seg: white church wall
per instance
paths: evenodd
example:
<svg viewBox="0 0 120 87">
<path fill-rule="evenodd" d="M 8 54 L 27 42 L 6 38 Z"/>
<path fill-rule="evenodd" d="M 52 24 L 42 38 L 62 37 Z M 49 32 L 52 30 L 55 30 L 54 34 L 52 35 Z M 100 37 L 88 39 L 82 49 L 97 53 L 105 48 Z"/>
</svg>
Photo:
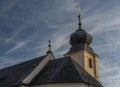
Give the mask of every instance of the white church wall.
<svg viewBox="0 0 120 87">
<path fill-rule="evenodd" d="M 89 86 L 89 84 L 81 83 L 58 83 L 54 84 L 46 84 L 42 85 L 32 86 L 30 87 L 97 87 L 95 86 Z"/>
</svg>

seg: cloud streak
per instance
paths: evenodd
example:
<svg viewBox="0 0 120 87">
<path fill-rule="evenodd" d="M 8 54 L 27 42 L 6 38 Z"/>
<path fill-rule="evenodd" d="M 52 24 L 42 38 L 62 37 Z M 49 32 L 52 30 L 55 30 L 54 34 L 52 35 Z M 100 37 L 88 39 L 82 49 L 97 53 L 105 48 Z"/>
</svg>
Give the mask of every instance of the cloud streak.
<svg viewBox="0 0 120 87">
<path fill-rule="evenodd" d="M 8 54 L 17 50 L 24 46 L 27 42 L 19 42 L 18 44 L 6 52 Z"/>
<path fill-rule="evenodd" d="M 12 1 L 7 0 L 7 3 L 5 3 L 5 2 L 1 0 L 0 2 L 1 4 L 0 12 L 0 16 L 4 16 L 5 13 L 9 11 L 14 7 L 18 0 L 10 0 Z"/>
</svg>

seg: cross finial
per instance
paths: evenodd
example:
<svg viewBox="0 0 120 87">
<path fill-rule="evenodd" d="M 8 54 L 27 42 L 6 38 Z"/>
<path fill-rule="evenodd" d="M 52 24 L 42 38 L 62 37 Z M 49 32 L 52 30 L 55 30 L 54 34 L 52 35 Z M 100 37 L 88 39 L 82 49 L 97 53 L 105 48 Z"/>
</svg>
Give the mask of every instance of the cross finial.
<svg viewBox="0 0 120 87">
<path fill-rule="evenodd" d="M 49 42 L 48 46 L 49 50 L 48 48 L 47 54 L 50 53 L 52 53 L 51 48 L 51 42 L 52 41 L 48 40 L 48 44 Z"/>
<path fill-rule="evenodd" d="M 49 51 L 51 51 L 51 41 L 49 39 L 48 43 L 49 42 L 48 48 L 49 46 Z"/>
</svg>

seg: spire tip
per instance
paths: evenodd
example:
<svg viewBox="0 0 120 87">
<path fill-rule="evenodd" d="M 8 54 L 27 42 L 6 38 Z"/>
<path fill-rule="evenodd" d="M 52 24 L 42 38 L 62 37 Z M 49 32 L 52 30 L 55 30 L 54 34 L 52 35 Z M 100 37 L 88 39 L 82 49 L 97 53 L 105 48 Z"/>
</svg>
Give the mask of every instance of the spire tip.
<svg viewBox="0 0 120 87">
<path fill-rule="evenodd" d="M 78 16 L 80 16 L 80 5 L 78 5 Z"/>
<path fill-rule="evenodd" d="M 79 24 L 78 22 L 79 27 L 78 30 L 79 30 L 83 29 L 81 27 L 81 22 L 80 11 L 80 5 L 78 5 L 78 14 Z"/>
</svg>

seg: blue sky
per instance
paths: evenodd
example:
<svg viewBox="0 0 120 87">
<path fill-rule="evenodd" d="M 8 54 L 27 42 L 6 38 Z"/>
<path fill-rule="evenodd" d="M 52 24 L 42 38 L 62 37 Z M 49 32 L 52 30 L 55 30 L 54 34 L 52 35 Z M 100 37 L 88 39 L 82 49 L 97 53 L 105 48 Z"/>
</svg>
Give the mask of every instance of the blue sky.
<svg viewBox="0 0 120 87">
<path fill-rule="evenodd" d="M 77 11 L 77 7 L 80 3 L 81 11 L 81 15 L 82 25 L 83 29 L 90 33 L 93 37 L 93 41 L 91 45 L 95 52 L 100 56 L 99 61 L 99 68 L 102 84 L 106 87 L 119 87 L 120 85 L 120 65 L 119 67 L 120 61 L 119 57 L 120 55 L 120 37 L 119 39 L 120 31 L 120 0 L 0 0 L 0 68 L 6 67 L 27 60 L 32 59 L 32 58 L 44 55 L 48 49 L 47 44 L 48 46 L 48 40 L 50 39 L 52 43 L 52 49 L 54 53 L 57 58 L 62 56 L 64 53 L 68 51 L 70 47 L 69 42 L 70 35 L 76 30 L 78 29 L 77 22 L 78 24 Z"/>
</svg>

